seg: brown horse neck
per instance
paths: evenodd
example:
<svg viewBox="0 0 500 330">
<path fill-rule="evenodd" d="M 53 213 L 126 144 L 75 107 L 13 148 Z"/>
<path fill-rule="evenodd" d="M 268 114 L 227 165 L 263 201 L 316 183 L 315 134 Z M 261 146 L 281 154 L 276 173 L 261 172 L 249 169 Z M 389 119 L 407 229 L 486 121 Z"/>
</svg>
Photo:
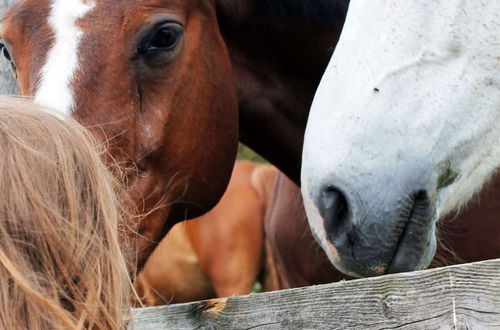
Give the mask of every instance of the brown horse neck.
<svg viewBox="0 0 500 330">
<path fill-rule="evenodd" d="M 500 257 L 500 171 L 474 198 L 457 213 L 451 214 L 440 222 L 438 227 L 440 234 L 440 243 L 434 265 L 439 266 L 455 263 L 472 262 Z"/>
<path fill-rule="evenodd" d="M 343 26 L 347 0 L 306 2 L 292 0 L 266 1 L 246 0 L 237 3 L 229 0 L 217 0 L 219 22 L 222 34 L 229 50 L 238 86 L 240 121 L 240 139 L 276 166 L 297 183 L 299 182 L 301 153 L 305 128 L 310 106 L 316 89 L 330 58 Z"/>
</svg>

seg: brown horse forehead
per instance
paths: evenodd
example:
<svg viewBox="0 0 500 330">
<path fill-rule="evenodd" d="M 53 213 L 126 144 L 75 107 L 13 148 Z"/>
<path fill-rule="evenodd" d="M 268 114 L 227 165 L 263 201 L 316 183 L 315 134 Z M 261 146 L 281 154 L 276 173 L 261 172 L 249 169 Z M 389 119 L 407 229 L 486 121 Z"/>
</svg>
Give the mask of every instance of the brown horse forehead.
<svg viewBox="0 0 500 330">
<path fill-rule="evenodd" d="M 95 12 L 100 11 L 110 17 L 122 15 L 132 15 L 138 11 L 148 11 L 158 9 L 169 9 L 177 11 L 186 11 L 196 6 L 197 3 L 203 3 L 207 0 L 200 0 L 196 1 L 188 0 L 81 0 L 82 3 L 92 5 Z M 31 22 L 35 24 L 42 24 L 46 23 L 53 5 L 57 0 L 21 0 L 16 4 L 11 6 L 4 16 L 4 20 L 14 20 L 21 23 Z M 73 6 L 74 4 L 68 3 L 68 6 Z"/>
<path fill-rule="evenodd" d="M 21 0 L 20 2 L 10 7 L 5 13 L 2 19 L 3 21 L 3 30 L 7 33 L 14 29 L 18 29 L 18 31 L 28 32 L 30 27 L 33 28 L 38 27 L 46 23 L 49 14 L 51 1 L 49 0 L 34 0 L 36 1 Z"/>
<path fill-rule="evenodd" d="M 75 23 L 86 32 L 99 31 L 103 33 L 106 31 L 116 33 L 124 29 L 128 30 L 136 28 L 152 17 L 157 14 L 171 14 L 176 16 L 182 21 L 188 16 L 190 12 L 195 6 L 190 3 L 206 2 L 206 0 L 104 0 L 94 0 L 89 2 L 93 4 L 92 8 L 85 16 L 78 19 Z"/>
<path fill-rule="evenodd" d="M 108 15 L 116 15 L 120 14 L 125 15 L 133 15 L 142 11 L 149 11 L 159 9 L 164 9 L 178 11 L 185 11 L 191 8 L 197 1 L 187 0 L 94 0 L 95 7 L 94 11 L 102 11 L 106 10 Z M 197 0 L 203 3 L 204 0 Z"/>
<path fill-rule="evenodd" d="M 140 19 L 141 15 L 151 14 L 157 11 L 167 11 L 174 14 L 182 15 L 186 15 L 193 10 L 206 8 L 207 4 L 212 6 L 213 0 L 79 0 L 85 4 L 92 5 L 93 9 L 86 15 L 79 20 L 78 25 L 83 25 L 87 22 L 91 24 L 98 18 L 102 23 L 108 22 Z M 32 31 L 48 24 L 52 6 L 57 0 L 20 0 L 20 2 L 10 8 L 4 16 L 5 25 L 7 29 L 17 29 L 18 32 L 31 34 Z M 68 0 L 68 7 L 75 6 Z"/>
<path fill-rule="evenodd" d="M 11 16 L 22 16 L 38 14 L 43 12 L 47 12 L 50 8 L 52 0 L 20 0 L 20 1 L 9 7 L 5 15 L 10 17 Z M 33 18 L 35 17 L 30 17 Z"/>
</svg>

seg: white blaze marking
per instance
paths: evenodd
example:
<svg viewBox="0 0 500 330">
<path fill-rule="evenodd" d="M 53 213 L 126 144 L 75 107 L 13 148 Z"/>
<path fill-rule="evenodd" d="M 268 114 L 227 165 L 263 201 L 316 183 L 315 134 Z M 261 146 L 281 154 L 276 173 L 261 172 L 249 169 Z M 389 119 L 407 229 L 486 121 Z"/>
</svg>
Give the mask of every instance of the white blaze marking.
<svg viewBox="0 0 500 330">
<path fill-rule="evenodd" d="M 41 71 L 41 77 L 35 97 L 36 102 L 53 108 L 63 112 L 66 115 L 70 115 L 74 102 L 74 96 L 71 87 L 71 82 L 78 65 L 78 48 L 83 33 L 76 25 L 76 21 L 86 15 L 96 5 L 93 2 L 85 3 L 81 0 L 54 0 L 52 3 L 48 24 L 53 29 L 55 36 L 54 42 L 49 52 L 44 66 Z"/>
</svg>

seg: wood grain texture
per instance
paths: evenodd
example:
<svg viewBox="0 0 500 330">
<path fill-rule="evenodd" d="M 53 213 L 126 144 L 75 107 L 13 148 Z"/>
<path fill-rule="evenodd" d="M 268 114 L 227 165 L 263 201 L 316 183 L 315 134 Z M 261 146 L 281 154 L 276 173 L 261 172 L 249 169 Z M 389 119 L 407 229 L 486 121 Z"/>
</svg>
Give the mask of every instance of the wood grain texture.
<svg viewBox="0 0 500 330">
<path fill-rule="evenodd" d="M 12 94 L 17 95 L 19 93 L 16 80 L 13 77 L 11 73 L 10 65 L 7 60 L 4 59 L 2 54 L 0 57 L 0 94 Z M 18 2 L 18 0 L 0 0 L 0 18 L 2 17 L 7 8 L 14 4 Z"/>
<path fill-rule="evenodd" d="M 255 295 L 160 307 L 138 309 L 134 309 L 135 319 L 134 328 L 138 330 L 163 329 L 500 329 L 500 259 L 476 263 L 428 270 L 317 286 L 272 292 Z"/>
</svg>

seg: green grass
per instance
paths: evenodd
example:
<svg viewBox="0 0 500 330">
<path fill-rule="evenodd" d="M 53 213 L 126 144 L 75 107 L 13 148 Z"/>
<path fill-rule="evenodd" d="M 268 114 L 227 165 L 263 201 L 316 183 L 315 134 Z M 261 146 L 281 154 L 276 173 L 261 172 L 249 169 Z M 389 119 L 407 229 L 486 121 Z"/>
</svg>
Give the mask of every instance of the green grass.
<svg viewBox="0 0 500 330">
<path fill-rule="evenodd" d="M 238 154 L 237 159 L 240 160 L 248 160 L 260 163 L 268 164 L 270 162 L 268 162 L 263 158 L 248 147 L 240 143 L 238 149 Z"/>
<path fill-rule="evenodd" d="M 262 284 L 258 281 L 254 284 L 254 286 L 252 292 L 249 294 L 258 294 L 263 292 Z"/>
</svg>

